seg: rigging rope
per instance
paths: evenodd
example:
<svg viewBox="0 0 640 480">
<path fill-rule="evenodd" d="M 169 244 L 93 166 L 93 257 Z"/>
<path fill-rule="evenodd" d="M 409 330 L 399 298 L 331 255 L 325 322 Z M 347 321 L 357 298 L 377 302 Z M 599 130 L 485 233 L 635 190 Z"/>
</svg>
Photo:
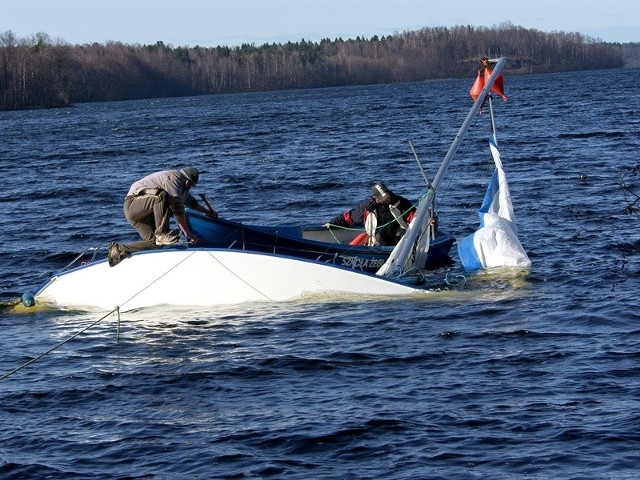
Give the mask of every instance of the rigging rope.
<svg viewBox="0 0 640 480">
<path fill-rule="evenodd" d="M 193 255 L 195 254 L 195 249 L 191 254 L 187 256 L 173 266 L 155 279 L 126 300 L 116 307 L 118 309 L 125 305 L 153 285 L 180 265 L 187 260 Z"/>
<path fill-rule="evenodd" d="M 270 297 L 259 290 L 250 284 L 221 262 L 218 258 L 214 256 L 212 252 L 208 252 L 209 255 L 222 267 L 250 288 L 270 301 L 274 301 Z"/>
</svg>

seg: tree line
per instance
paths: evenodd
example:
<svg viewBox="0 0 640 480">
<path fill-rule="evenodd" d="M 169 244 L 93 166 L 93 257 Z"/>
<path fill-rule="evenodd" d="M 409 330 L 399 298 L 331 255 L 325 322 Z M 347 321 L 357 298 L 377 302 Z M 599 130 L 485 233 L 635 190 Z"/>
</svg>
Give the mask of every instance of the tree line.
<svg viewBox="0 0 640 480">
<path fill-rule="evenodd" d="M 465 26 L 425 28 L 381 37 L 290 42 L 283 44 L 245 44 L 238 47 L 174 47 L 159 41 L 153 45 L 129 45 L 118 42 L 72 45 L 60 40 L 54 42 L 45 32 L 19 39 L 10 31 L 0 34 L 0 110 L 58 107 L 76 103 L 241 92 L 403 82 L 473 76 L 482 56 L 508 56 L 507 73 L 515 74 L 617 68 L 640 65 L 640 44 L 610 44 L 576 33 L 553 32 L 547 33 L 506 23 L 493 28 Z"/>
</svg>

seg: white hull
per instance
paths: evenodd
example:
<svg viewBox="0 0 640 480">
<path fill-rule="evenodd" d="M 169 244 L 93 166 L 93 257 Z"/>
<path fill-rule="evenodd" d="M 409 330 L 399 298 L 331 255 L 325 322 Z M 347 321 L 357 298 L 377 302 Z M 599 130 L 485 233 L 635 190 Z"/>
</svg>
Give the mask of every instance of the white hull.
<svg viewBox="0 0 640 480">
<path fill-rule="evenodd" d="M 208 249 L 193 249 L 177 250 L 166 249 L 135 254 L 113 268 L 104 260 L 74 269 L 54 277 L 35 294 L 36 301 L 62 307 L 94 307 L 111 310 L 119 307 L 122 311 L 158 305 L 197 306 L 210 306 L 259 301 L 286 301 L 313 294 L 408 295 L 424 291 L 387 279 L 326 264 L 281 256 L 243 251 Z"/>
</svg>

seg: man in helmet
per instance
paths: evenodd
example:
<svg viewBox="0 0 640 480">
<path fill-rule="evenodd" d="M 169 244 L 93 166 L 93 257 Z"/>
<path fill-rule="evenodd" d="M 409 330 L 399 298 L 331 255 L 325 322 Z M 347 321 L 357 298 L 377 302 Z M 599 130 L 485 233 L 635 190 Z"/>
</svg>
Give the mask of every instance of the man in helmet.
<svg viewBox="0 0 640 480">
<path fill-rule="evenodd" d="M 124 244 L 112 242 L 108 249 L 108 261 L 110 266 L 114 266 L 133 252 L 159 248 L 176 243 L 179 239 L 180 229 L 190 242 L 195 243 L 199 240 L 189 229 L 184 215 L 185 207 L 189 207 L 213 217 L 217 217 L 217 213 L 202 206 L 198 202 L 189 192 L 192 186 L 197 185 L 199 178 L 199 171 L 193 167 L 186 167 L 178 170 L 166 170 L 153 173 L 133 183 L 130 188 L 124 200 L 124 214 L 127 220 L 138 232 L 142 240 Z M 171 232 L 169 228 L 172 214 L 176 218 L 179 230 Z"/>
<path fill-rule="evenodd" d="M 404 233 L 408 224 L 413 218 L 416 209 L 410 201 L 388 189 L 384 183 L 378 182 L 372 186 L 372 195 L 350 210 L 331 219 L 328 223 L 324 224 L 325 228 L 338 227 L 349 227 L 366 225 L 370 238 L 369 245 L 396 245 Z"/>
</svg>

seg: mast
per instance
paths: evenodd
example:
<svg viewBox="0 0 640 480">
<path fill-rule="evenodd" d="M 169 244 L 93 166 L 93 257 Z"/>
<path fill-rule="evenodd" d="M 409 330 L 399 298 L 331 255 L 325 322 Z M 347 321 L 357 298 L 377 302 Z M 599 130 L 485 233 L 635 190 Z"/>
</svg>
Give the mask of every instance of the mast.
<svg viewBox="0 0 640 480">
<path fill-rule="evenodd" d="M 494 83 L 506 64 L 506 57 L 501 57 L 494 67 L 480 94 L 472 106 L 442 162 L 425 198 L 420 204 L 409 227 L 386 261 L 376 274 L 389 276 L 403 273 L 413 261 L 414 251 L 425 229 L 429 227 L 429 213 L 435 194 L 439 187 L 451 161 L 457 150 L 474 117 L 483 104 Z"/>
</svg>

